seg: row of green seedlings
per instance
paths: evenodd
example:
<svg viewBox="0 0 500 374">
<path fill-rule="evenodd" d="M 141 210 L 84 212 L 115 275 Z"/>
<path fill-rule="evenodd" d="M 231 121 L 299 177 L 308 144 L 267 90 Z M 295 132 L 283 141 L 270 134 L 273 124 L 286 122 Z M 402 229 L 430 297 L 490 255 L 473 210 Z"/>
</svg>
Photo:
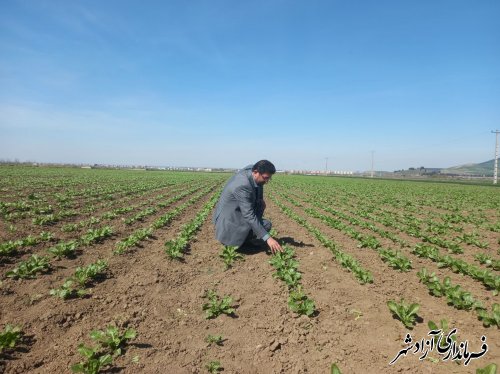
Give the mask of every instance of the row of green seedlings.
<svg viewBox="0 0 500 374">
<path fill-rule="evenodd" d="M 343 267 L 352 272 L 361 284 L 373 283 L 373 276 L 369 270 L 363 268 L 359 263 L 356 258 L 342 251 L 336 243 L 329 239 L 317 228 L 312 225 L 305 219 L 299 216 L 272 196 L 270 197 L 280 209 L 289 217 L 308 230 L 312 234 L 327 248 L 331 251 L 335 258 L 340 264 Z"/>
<path fill-rule="evenodd" d="M 98 260 L 95 262 L 83 267 L 77 267 L 73 275 L 65 280 L 61 287 L 50 290 L 50 295 L 66 300 L 66 299 L 78 297 L 82 297 L 88 294 L 88 289 L 98 280 L 104 278 L 108 267 L 107 261 L 103 260 Z"/>
<path fill-rule="evenodd" d="M 462 273 L 482 282 L 488 287 L 494 290 L 496 296 L 500 288 L 500 277 L 494 275 L 491 271 L 482 269 L 459 259 L 455 259 L 450 256 L 441 256 L 438 249 L 424 244 L 417 244 L 413 251 L 413 253 L 421 257 L 426 257 L 438 263 L 438 267 L 449 267 L 452 271 Z M 326 223 L 335 228 L 347 232 L 351 237 L 356 238 L 360 241 L 359 247 L 368 247 L 376 249 L 381 245 L 374 237 L 364 237 L 351 228 L 347 227 L 343 223 L 336 219 L 319 214 L 313 210 L 309 210 L 310 213 L 321 219 Z M 401 271 L 409 271 L 411 268 L 411 261 L 407 258 L 399 253 L 388 250 L 379 250 L 379 253 L 384 261 L 388 262 L 390 266 Z M 325 210 L 329 211 L 326 207 Z"/>
<path fill-rule="evenodd" d="M 437 248 L 423 244 L 417 244 L 413 251 L 413 253 L 419 256 L 428 258 L 438 263 L 438 267 L 447 267 L 456 272 L 473 277 L 472 278 L 480 281 L 489 288 L 493 289 L 496 296 L 500 288 L 500 277 L 495 275 L 491 271 L 482 269 L 459 259 L 455 259 L 448 255 L 442 256 Z M 377 250 L 383 261 L 387 262 L 389 266 L 401 271 L 408 271 L 412 268 L 410 260 L 398 251 L 393 251 L 389 249 L 380 249 L 380 244 L 376 238 L 372 236 L 365 236 L 345 224 L 337 219 L 321 214 L 313 209 L 305 209 L 312 216 L 318 218 L 333 228 L 343 231 L 351 237 L 359 241 L 359 248 L 367 247 Z M 327 208 L 322 209 L 327 210 Z"/>
<path fill-rule="evenodd" d="M 86 213 L 92 213 L 99 209 L 105 208 L 109 208 L 119 203 L 122 205 L 126 202 L 131 200 L 140 198 L 149 193 L 154 193 L 160 190 L 162 190 L 173 185 L 174 184 L 167 184 L 166 186 L 162 184 L 161 186 L 153 188 L 146 187 L 137 192 L 135 191 L 128 194 L 123 194 L 127 197 L 122 197 L 117 199 L 111 195 L 103 200 L 111 200 L 97 206 L 93 205 L 87 205 L 83 211 Z M 150 204 L 165 197 L 165 194 L 161 194 L 150 198 L 140 203 L 131 206 L 115 208 L 115 209 L 107 211 L 101 215 L 100 219 L 111 220 L 145 205 Z M 69 224 L 62 228 L 68 231 L 77 230 L 80 226 L 72 224 Z M 171 190 L 169 194 L 175 193 L 183 187 Z M 85 224 L 84 220 L 81 224 Z"/>
<path fill-rule="evenodd" d="M 371 215 L 364 213 L 357 208 L 356 214 L 368 218 L 368 217 L 387 226 L 389 226 L 405 232 L 411 236 L 421 238 L 423 241 L 431 243 L 447 249 L 451 252 L 456 254 L 463 253 L 463 249 L 459 244 L 464 241 L 467 244 L 478 246 L 480 248 L 487 248 L 489 244 L 486 242 L 481 242 L 479 236 L 476 232 L 469 233 L 465 233 L 453 240 L 446 240 L 435 236 L 427 235 L 421 232 L 421 229 L 416 222 L 424 222 L 412 216 L 405 216 L 406 219 L 411 221 L 406 229 L 395 223 L 394 218 L 387 219 L 383 222 L 376 219 Z M 361 223 L 357 218 L 353 218 L 336 210 L 322 207 L 327 211 L 348 220 L 354 224 L 359 224 L 364 227 L 374 230 L 369 225 L 369 223 Z M 443 229 L 453 227 L 448 224 L 442 224 L 431 221 L 430 227 L 428 227 L 428 231 L 437 231 L 437 233 L 443 233 Z M 317 199 L 309 199 L 308 201 L 318 205 Z M 464 229 L 460 227 L 456 230 L 461 231 Z M 380 235 L 384 237 L 383 233 L 379 233 Z"/>
<path fill-rule="evenodd" d="M 150 199 L 137 205 L 116 208 L 112 210 L 103 213 L 100 217 L 96 217 L 92 216 L 89 218 L 81 221 L 77 223 L 70 223 L 66 224 L 61 227 L 61 231 L 66 232 L 74 232 L 79 230 L 82 228 L 89 227 L 98 224 L 103 220 L 110 220 L 114 219 L 131 211 L 149 203 L 155 199 Z M 161 195 L 156 198 L 160 199 L 164 197 L 164 195 Z M 121 201 L 122 204 L 125 201 Z"/>
<path fill-rule="evenodd" d="M 295 256 L 295 252 L 289 245 L 282 245 L 283 251 L 281 252 L 277 252 L 270 258 L 269 262 L 276 270 L 273 276 L 280 279 L 287 285 L 289 293 L 288 302 L 289 308 L 294 312 L 300 315 L 305 315 L 309 317 L 313 316 L 316 312 L 316 307 L 314 301 L 311 299 L 303 292 L 301 282 L 302 275 L 297 268 L 299 264 Z"/>
<path fill-rule="evenodd" d="M 15 240 L 11 240 L 1 243 L 0 244 L 0 256 L 11 256 L 18 252 L 20 249 L 36 245 L 43 242 L 49 242 L 54 240 L 54 235 L 50 232 L 42 231 L 39 236 L 35 236 L 29 235 L 25 238 Z"/>
<path fill-rule="evenodd" d="M 13 213 L 7 213 L 3 214 L 3 218 L 8 222 L 13 222 L 26 217 L 34 215 L 34 214 L 38 216 L 32 218 L 32 223 L 39 226 L 44 226 L 53 224 L 65 218 L 77 215 L 76 211 L 72 209 L 63 209 L 58 213 L 54 213 L 54 209 L 50 204 L 45 206 L 33 208 L 33 212 L 28 212 L 24 211 L 21 213 L 17 212 Z"/>
<path fill-rule="evenodd" d="M 421 282 L 426 285 L 432 295 L 439 297 L 446 297 L 448 304 L 460 310 L 475 310 L 478 316 L 478 319 L 482 321 L 485 327 L 494 326 L 500 327 L 500 304 L 494 303 L 492 308 L 492 312 L 488 313 L 487 309 L 483 306 L 481 302 L 476 300 L 471 293 L 462 289 L 460 285 L 453 285 L 449 277 L 445 277 L 442 283 L 434 273 L 430 273 L 426 268 L 422 268 L 417 274 Z"/>
<path fill-rule="evenodd" d="M 138 247 L 142 241 L 153 236 L 153 232 L 168 225 L 171 221 L 179 215 L 190 206 L 194 204 L 204 196 L 215 188 L 217 186 L 212 186 L 205 189 L 184 203 L 161 216 L 147 228 L 142 228 L 137 230 L 126 238 L 116 243 L 116 249 L 112 252 L 115 254 L 122 254 L 134 247 Z"/>
<path fill-rule="evenodd" d="M 95 330 L 90 333 L 90 338 L 97 344 L 93 346 L 87 346 L 82 343 L 78 346 L 78 353 L 83 357 L 83 361 L 71 366 L 71 371 L 75 373 L 96 374 L 103 370 L 112 371 L 113 359 L 123 355 L 130 340 L 136 338 L 136 330 L 130 329 L 121 332 L 116 326 L 109 326 L 102 330 Z M 132 359 L 132 362 L 138 362 L 138 355 Z"/>
<path fill-rule="evenodd" d="M 92 244 L 101 242 L 105 239 L 113 235 L 113 228 L 108 226 L 97 229 L 91 229 L 84 235 L 77 240 L 73 240 L 68 242 L 60 243 L 48 249 L 48 252 L 52 254 L 54 258 L 59 259 L 63 257 L 69 257 L 74 256 L 76 249 L 81 246 L 87 246 Z M 14 268 L 6 273 L 6 276 L 15 279 L 22 278 L 20 279 L 36 278 L 37 273 L 44 273 L 49 271 L 52 267 L 50 257 L 33 254 L 26 260 L 21 262 Z"/>
<path fill-rule="evenodd" d="M 70 223 L 62 226 L 61 230 L 65 232 L 71 232 L 79 230 L 80 228 L 94 225 L 104 220 L 111 220 L 134 210 L 145 205 L 150 204 L 165 197 L 163 193 L 162 195 L 151 198 L 141 203 L 132 206 L 120 207 L 102 214 L 101 217 L 91 217 L 78 223 Z M 185 187 L 180 187 L 169 192 L 172 194 L 176 193 L 182 189 L 184 192 L 174 196 L 166 201 L 159 203 L 156 208 L 148 208 L 127 219 L 122 218 L 125 224 L 130 225 L 137 221 L 141 221 L 148 216 L 156 213 L 158 209 L 164 208 L 173 203 L 194 192 L 201 187 L 196 186 L 187 191 L 185 191 Z"/>
<path fill-rule="evenodd" d="M 455 272 L 460 272 L 463 274 L 472 276 L 475 279 L 481 280 L 484 284 L 493 289 L 497 295 L 498 289 L 500 285 L 500 280 L 491 273 L 467 263 L 463 260 L 455 259 L 449 256 L 443 256 L 439 255 L 435 256 L 419 255 L 419 248 L 434 248 L 424 245 L 426 244 L 417 244 L 416 248 L 413 252 L 421 257 L 427 257 L 442 263 L 442 267 L 450 267 Z M 404 271 L 400 266 L 407 266 L 406 270 L 411 268 L 409 260 L 403 256 L 399 256 L 402 258 L 395 261 L 398 261 L 389 265 Z M 495 264 L 490 257 L 484 256 L 479 258 L 480 262 L 482 260 L 487 264 L 493 264 L 489 266 L 495 266 Z M 373 238 L 366 238 L 366 246 L 374 247 L 377 243 Z M 341 228 L 342 224 L 331 220 L 327 223 L 337 228 Z M 322 208 L 325 210 L 333 213 L 333 210 L 328 208 Z M 386 255 L 381 253 L 383 260 Z M 432 250 L 438 253 L 437 248 Z M 363 225 L 363 227 L 370 228 L 369 226 Z M 497 261 L 497 266 L 500 266 Z M 349 219 L 351 223 L 353 220 Z"/>
<path fill-rule="evenodd" d="M 480 269 L 461 260 L 454 259 L 449 256 L 440 256 L 437 248 L 418 244 L 414 253 L 418 254 L 422 257 L 428 257 L 423 255 L 424 253 L 439 262 L 441 267 L 450 267 L 453 271 L 474 276 L 478 279 L 481 279 L 487 285 L 494 288 L 497 295 L 497 289 L 499 281 L 496 276 L 492 275 L 490 271 Z M 450 303 L 460 309 L 467 305 L 467 302 L 473 302 L 469 299 L 470 294 L 460 290 L 459 285 L 452 289 L 456 292 L 451 292 L 451 288 L 447 288 Z M 386 250 L 380 250 L 381 257 L 393 267 L 408 271 L 411 266 L 411 262 L 403 256 L 399 258 L 392 254 Z M 481 320 L 486 321 L 484 325 L 488 325 L 495 316 L 495 311 L 499 306 L 494 306 L 492 316 L 489 316 L 486 311 L 482 306 L 478 305 L 477 308 Z M 327 222 L 339 227 L 339 220 L 330 220 L 330 218 L 315 212 L 312 210 L 308 210 L 313 214 Z M 376 240 L 370 240 L 367 246 L 375 249 L 379 246 Z M 445 278 L 445 284 L 449 286 L 449 278 Z M 363 247 L 362 243 L 359 247 Z M 472 308 L 471 304 L 468 308 Z"/>
<path fill-rule="evenodd" d="M 474 256 L 475 259 L 481 264 L 493 269 L 497 271 L 500 271 L 500 260 L 496 259 L 494 259 L 491 255 L 484 253 L 479 253 Z"/>
<path fill-rule="evenodd" d="M 143 221 L 145 218 L 154 214 L 160 209 L 164 208 L 176 202 L 185 197 L 194 193 L 203 187 L 198 185 L 187 190 L 186 191 L 184 187 L 184 191 L 176 196 L 173 197 L 164 202 L 159 203 L 156 207 L 149 207 L 139 212 L 133 216 L 122 220 L 126 225 L 130 225 L 137 221 Z"/>
<path fill-rule="evenodd" d="M 39 194 L 32 193 L 28 195 L 29 202 L 24 200 L 11 203 L 6 203 L 0 202 L 0 214 L 6 221 L 13 221 L 35 215 L 41 216 L 38 222 L 42 224 L 48 224 L 57 222 L 61 214 L 58 213 L 54 214 L 54 209 L 52 205 L 48 204 L 46 198 L 42 198 Z M 121 190 L 117 188 L 107 191 L 110 193 L 99 191 L 93 194 L 93 197 L 85 201 L 86 207 L 94 201 L 99 201 L 103 200 L 107 202 L 116 198 L 110 194 Z M 57 206 L 63 209 L 71 207 L 73 205 L 69 199 L 85 195 L 81 193 L 72 193 L 72 197 L 56 193 L 53 197 L 57 200 Z M 135 187 L 132 191 L 126 191 L 122 193 L 123 196 L 132 195 L 136 193 L 144 194 L 151 190 L 149 187 L 140 188 Z M 98 208 L 92 205 L 92 211 Z M 164 187 L 159 187 L 155 189 L 160 189 Z M 51 213 L 55 215 L 50 217 Z"/>
<path fill-rule="evenodd" d="M 108 226 L 95 229 L 90 229 L 80 238 L 76 240 L 72 240 L 65 242 L 61 242 L 50 248 L 48 250 L 52 255 L 58 259 L 65 257 L 69 257 L 74 256 L 76 249 L 83 244 L 83 245 L 87 245 L 101 241 L 106 238 L 111 236 L 113 232 L 113 228 Z M 0 245 L 0 254 L 12 255 L 21 247 L 29 245 L 34 245 L 42 241 L 48 241 L 53 239 L 53 234 L 44 231 L 39 238 L 30 236 L 24 239 L 13 242 L 11 241 Z M 165 202 L 166 206 L 181 199 L 192 192 L 190 190 L 172 198 Z M 135 233 L 134 240 L 138 239 L 142 240 L 153 232 L 143 232 L 146 230 L 139 230 L 139 232 Z M 159 226 L 174 216 L 163 216 L 153 225 Z M 31 259 L 27 264 L 33 263 L 37 264 L 39 260 L 35 259 Z M 31 273 L 27 273 L 28 277 Z"/>
<path fill-rule="evenodd" d="M 481 268 L 472 264 L 466 262 L 460 259 L 455 259 L 448 255 L 442 256 L 438 248 L 422 244 L 417 244 L 413 250 L 414 254 L 420 257 L 429 259 L 437 263 L 438 268 L 448 268 L 455 273 L 463 274 L 483 283 L 487 288 L 493 290 L 494 295 L 498 295 L 500 291 L 500 276 L 496 275 L 490 270 Z"/>
<path fill-rule="evenodd" d="M 201 227 L 217 202 L 219 194 L 215 194 L 202 208 L 191 221 L 182 226 L 181 230 L 175 239 L 169 240 L 164 244 L 165 248 L 165 252 L 171 259 L 182 260 L 185 251 L 196 233 Z"/>
<path fill-rule="evenodd" d="M 462 254 L 464 251 L 460 244 L 465 243 L 470 245 L 474 245 L 480 248 L 489 248 L 489 243 L 485 241 L 480 241 L 480 236 L 476 232 L 468 233 L 463 233 L 452 240 L 444 239 L 438 236 L 428 234 L 423 232 L 423 230 L 415 217 L 411 216 L 405 216 L 405 224 L 398 224 L 392 217 L 377 221 L 387 227 L 393 227 L 413 237 L 420 238 L 423 242 L 427 242 L 438 246 L 445 249 L 454 254 Z M 427 225 L 426 231 L 432 233 L 441 235 L 446 234 L 447 229 L 452 228 L 456 231 L 463 231 L 462 227 L 453 226 L 448 223 L 442 223 L 430 221 Z"/>
<path fill-rule="evenodd" d="M 52 206 L 48 205 L 48 206 L 37 208 L 35 209 L 35 213 L 40 215 L 37 217 L 33 218 L 33 223 L 37 225 L 50 225 L 58 222 L 67 217 L 78 215 L 78 211 L 65 209 L 59 213 L 54 213 Z M 62 227 L 62 231 L 76 231 L 80 226 L 76 224 L 67 224 Z M 88 223 L 84 221 L 80 224 L 87 226 L 97 222 L 95 218 L 91 218 Z M 98 209 L 94 206 L 91 207 L 94 209 L 83 209 L 82 211 L 92 212 Z M 109 201 L 102 205 L 105 206 L 109 206 L 117 203 L 113 202 Z M 107 212 L 107 216 L 113 217 L 117 213 Z M 149 192 L 146 189 L 143 194 Z M 162 187 L 156 189 L 162 189 Z M 131 199 L 133 196 L 128 198 Z"/>
<path fill-rule="evenodd" d="M 311 208 L 306 208 L 305 211 L 311 216 L 319 219 L 329 226 L 346 234 L 350 237 L 358 241 L 357 248 L 370 248 L 376 250 L 383 261 L 387 263 L 390 267 L 403 272 L 408 272 L 412 267 L 412 262 L 399 251 L 395 251 L 387 248 L 381 248 L 381 243 L 373 236 L 366 236 L 340 221 L 332 217 L 322 214 Z"/>
<path fill-rule="evenodd" d="M 216 291 L 210 289 L 205 292 L 204 298 L 208 301 L 202 305 L 202 310 L 205 311 L 205 319 L 213 319 L 223 314 L 230 316 L 235 316 L 236 307 L 233 303 L 232 296 L 222 296 L 217 295 Z M 220 361 L 216 360 L 212 360 L 205 365 L 205 367 L 209 373 L 217 373 L 224 370 Z M 205 339 L 209 346 L 213 344 L 220 346 L 222 346 L 225 340 L 221 335 L 213 335 L 209 334 Z"/>
<path fill-rule="evenodd" d="M 360 220 L 357 218 L 349 216 L 339 211 L 326 206 L 324 202 L 327 200 L 322 199 L 323 203 L 316 197 L 314 198 L 305 198 L 305 201 L 314 205 L 332 214 L 350 222 L 351 224 L 365 228 L 377 233 L 380 237 L 386 238 L 397 244 L 402 248 L 409 246 L 407 242 L 399 237 L 393 233 L 385 230 L 380 229 L 371 223 Z M 286 196 L 282 193 L 279 194 L 286 199 L 294 205 L 298 207 L 304 207 L 301 203 L 295 200 L 290 198 L 290 194 Z M 302 198 L 296 194 L 290 193 L 299 198 Z"/>
</svg>

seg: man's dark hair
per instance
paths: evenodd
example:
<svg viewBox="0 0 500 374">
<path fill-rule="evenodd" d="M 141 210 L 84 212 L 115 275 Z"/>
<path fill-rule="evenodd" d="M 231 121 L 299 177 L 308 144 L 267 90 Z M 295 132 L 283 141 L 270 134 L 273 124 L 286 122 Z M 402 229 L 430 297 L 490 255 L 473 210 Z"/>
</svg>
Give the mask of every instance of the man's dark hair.
<svg viewBox="0 0 500 374">
<path fill-rule="evenodd" d="M 253 168 L 252 166 L 252 171 L 256 171 L 260 173 L 261 174 L 265 173 L 274 174 L 276 173 L 276 169 L 275 167 L 270 161 L 266 160 L 261 160 L 254 164 Z"/>
</svg>

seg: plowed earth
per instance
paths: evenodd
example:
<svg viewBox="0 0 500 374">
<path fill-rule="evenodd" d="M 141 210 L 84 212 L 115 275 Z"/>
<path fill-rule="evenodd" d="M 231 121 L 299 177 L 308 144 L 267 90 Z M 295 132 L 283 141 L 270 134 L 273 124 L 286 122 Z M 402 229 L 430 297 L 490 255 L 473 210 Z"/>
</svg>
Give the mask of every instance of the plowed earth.
<svg viewBox="0 0 500 374">
<path fill-rule="evenodd" d="M 125 354 L 115 359 L 113 369 L 107 372 L 134 373 L 206 373 L 205 364 L 215 360 L 220 361 L 225 373 L 329 373 L 331 364 L 336 362 L 343 373 L 469 373 L 492 362 L 500 362 L 500 334 L 497 328 L 484 328 L 473 312 L 457 310 L 429 294 L 425 286 L 419 283 L 416 273 L 422 266 L 431 266 L 429 261 L 413 258 L 414 268 L 410 273 L 401 273 L 386 267 L 375 251 L 356 248 L 355 241 L 313 219 L 307 219 L 341 245 L 343 250 L 356 256 L 362 265 L 373 272 L 374 284 L 362 285 L 335 261 L 331 253 L 303 228 L 283 214 L 273 202 L 268 200 L 266 216 L 271 219 L 281 241 L 290 245 L 296 252 L 304 290 L 316 303 L 318 314 L 313 317 L 299 317 L 287 307 L 288 291 L 284 283 L 273 277 L 273 269 L 268 262 L 270 254 L 264 248 L 254 247 L 243 252 L 244 261 L 238 261 L 227 271 L 218 255 L 221 245 L 214 238 L 214 230 L 209 218 L 191 244 L 183 262 L 169 260 L 164 252 L 163 242 L 174 237 L 182 225 L 190 220 L 207 200 L 208 196 L 182 214 L 168 226 L 155 232 L 155 237 L 144 242 L 142 246 L 122 255 L 111 255 L 117 238 L 84 249 L 77 259 L 54 262 L 55 268 L 49 273 L 30 280 L 3 279 L 0 291 L 1 308 L 0 317 L 1 327 L 8 323 L 22 326 L 25 335 L 19 347 L 13 350 L 6 350 L 0 360 L 0 370 L 9 373 L 70 373 L 70 366 L 82 360 L 76 349 L 80 343 L 93 344 L 88 333 L 111 324 L 137 330 L 137 336 L 127 348 Z M 428 354 L 432 359 L 419 360 L 420 354 L 409 353 L 390 367 L 389 363 L 405 346 L 405 335 L 410 332 L 414 340 L 428 338 L 428 320 L 448 319 L 450 326 L 458 329 L 458 342 L 467 340 L 469 352 L 481 351 L 481 337 L 485 335 L 488 348 L 486 355 L 465 366 L 460 362 L 441 361 L 442 357 L 434 352 Z M 109 269 L 105 278 L 95 283 L 88 297 L 66 301 L 47 295 L 50 289 L 58 286 L 79 266 L 92 262 L 99 258 L 109 259 Z M 232 295 L 236 308 L 235 315 L 206 320 L 202 305 L 207 301 L 203 297 L 207 289 L 215 289 L 219 295 Z M 390 299 L 398 300 L 402 297 L 420 304 L 420 321 L 411 332 L 392 316 L 385 303 Z M 209 345 L 204 341 L 208 334 L 224 336 L 223 346 Z M 468 278 L 453 274 L 454 279 L 469 286 L 475 283 Z M 13 265 L 3 262 L 0 269 L 4 274 Z"/>
</svg>

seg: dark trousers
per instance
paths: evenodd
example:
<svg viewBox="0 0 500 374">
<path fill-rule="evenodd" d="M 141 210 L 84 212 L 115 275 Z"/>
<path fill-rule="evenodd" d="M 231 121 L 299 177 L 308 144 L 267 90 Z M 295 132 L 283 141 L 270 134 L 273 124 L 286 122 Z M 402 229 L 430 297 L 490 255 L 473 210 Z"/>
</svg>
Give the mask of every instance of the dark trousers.
<svg viewBox="0 0 500 374">
<path fill-rule="evenodd" d="M 272 226 L 272 222 L 266 219 L 260 219 L 261 223 L 268 233 L 271 230 Z M 246 242 L 248 242 L 253 239 L 258 239 L 255 235 L 251 229 L 245 241 Z"/>
</svg>

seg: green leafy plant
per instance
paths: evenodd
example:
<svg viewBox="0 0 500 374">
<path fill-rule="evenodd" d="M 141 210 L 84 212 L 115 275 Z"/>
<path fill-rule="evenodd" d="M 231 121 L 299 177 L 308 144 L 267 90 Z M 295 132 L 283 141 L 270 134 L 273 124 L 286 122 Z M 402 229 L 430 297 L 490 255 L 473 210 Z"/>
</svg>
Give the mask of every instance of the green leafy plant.
<svg viewBox="0 0 500 374">
<path fill-rule="evenodd" d="M 205 343 L 206 341 L 209 345 L 214 344 L 221 346 L 223 345 L 223 339 L 222 335 L 211 335 L 209 334 L 205 339 Z"/>
<path fill-rule="evenodd" d="M 449 325 L 447 320 L 443 318 L 440 322 L 440 327 L 438 327 L 438 326 L 435 322 L 431 321 L 428 322 L 428 327 L 432 330 L 441 330 L 443 334 L 447 334 L 446 333 L 449 329 Z M 441 347 L 445 347 L 447 345 L 446 340 L 447 339 L 441 339 Z M 438 336 L 434 336 L 434 344 L 438 345 L 438 340 L 439 340 Z M 451 339 L 456 342 L 456 336 L 452 334 Z"/>
<path fill-rule="evenodd" d="M 341 372 L 337 365 L 338 364 L 333 363 L 331 366 L 331 372 L 329 373 L 334 374 L 341 374 Z"/>
<path fill-rule="evenodd" d="M 223 367 L 222 367 L 220 362 L 218 361 L 210 361 L 209 363 L 205 365 L 205 367 L 208 371 L 210 373 L 218 373 L 218 372 L 223 370 Z"/>
<path fill-rule="evenodd" d="M 87 347 L 81 343 L 78 348 L 78 352 L 87 360 L 71 366 L 72 372 L 76 373 L 93 374 L 97 374 L 103 368 L 111 364 L 113 359 L 110 354 L 102 354 L 100 351 L 100 347 Z"/>
<path fill-rule="evenodd" d="M 80 286 L 84 287 L 87 282 L 96 278 L 104 273 L 108 266 L 107 262 L 104 260 L 98 260 L 94 263 L 92 263 L 84 267 L 77 267 L 73 276 L 72 279 L 77 282 Z"/>
<path fill-rule="evenodd" d="M 243 260 L 244 258 L 241 254 L 237 253 L 238 246 L 224 246 L 220 254 L 219 255 L 223 260 L 226 269 L 229 269 L 232 265 L 235 260 Z"/>
<path fill-rule="evenodd" d="M 483 368 L 480 368 L 476 369 L 476 374 L 496 374 L 497 372 L 497 364 L 493 363 L 490 364 Z"/>
<path fill-rule="evenodd" d="M 136 337 L 136 331 L 132 329 L 128 329 L 121 333 L 118 328 L 114 326 L 108 326 L 104 331 L 98 330 L 92 331 L 90 335 L 92 339 L 96 341 L 111 352 L 114 356 L 118 356 L 122 354 L 122 348 L 126 345 L 128 341 Z"/>
<path fill-rule="evenodd" d="M 165 253 L 172 259 L 174 259 L 179 260 L 183 258 L 183 251 L 189 242 L 189 239 L 185 237 L 179 237 L 179 238 L 172 240 L 167 241 L 165 244 Z"/>
<path fill-rule="evenodd" d="M 288 302 L 289 307 L 292 311 L 301 315 L 305 315 L 309 317 L 315 313 L 315 305 L 314 301 L 310 299 L 302 292 L 301 287 L 297 287 L 297 289 L 291 290 L 289 295 Z"/>
<path fill-rule="evenodd" d="M 51 266 L 48 258 L 43 256 L 39 256 L 34 254 L 27 260 L 19 263 L 17 267 L 6 273 L 6 277 L 19 278 L 23 279 L 28 278 L 35 278 L 37 273 L 41 273 L 49 270 Z"/>
<path fill-rule="evenodd" d="M 102 242 L 104 239 L 109 237 L 113 235 L 113 228 L 109 226 L 103 226 L 105 227 L 94 229 L 89 229 L 85 235 L 84 235 L 80 238 L 80 242 L 84 245 L 89 245 L 95 243 Z"/>
<path fill-rule="evenodd" d="M 21 329 L 19 326 L 13 326 L 9 324 L 7 324 L 4 329 L 3 332 L 0 332 L 0 352 L 1 354 L 3 350 L 7 348 L 14 348 L 20 338 L 22 334 Z"/>
<path fill-rule="evenodd" d="M 494 326 L 500 327 L 500 304 L 496 303 L 494 303 L 492 309 L 492 313 L 490 314 L 484 309 L 481 308 L 477 309 L 478 318 L 482 321 L 485 327 Z"/>
<path fill-rule="evenodd" d="M 418 311 L 420 307 L 419 304 L 415 303 L 411 304 L 407 304 L 402 298 L 399 303 L 394 302 L 396 301 L 390 300 L 387 303 L 390 310 L 407 328 L 412 329 L 415 323 Z"/>
<path fill-rule="evenodd" d="M 392 268 L 399 270 L 402 272 L 407 272 L 412 269 L 411 262 L 408 258 L 402 255 L 399 251 L 395 252 L 389 249 L 380 249 L 379 253 L 383 261 L 388 263 Z"/>
<path fill-rule="evenodd" d="M 202 308 L 206 313 L 206 318 L 208 319 L 215 318 L 221 314 L 225 314 L 230 315 L 234 314 L 235 309 L 232 305 L 232 297 L 228 296 L 221 298 L 217 295 L 215 291 L 209 289 L 206 294 L 206 298 L 208 298 L 208 303 L 205 303 Z"/>
<path fill-rule="evenodd" d="M 68 299 L 72 297 L 82 297 L 86 294 L 86 290 L 82 288 L 78 287 L 78 285 L 70 278 L 66 280 L 60 288 L 50 290 L 50 295 L 58 297 L 64 299 Z"/>
<path fill-rule="evenodd" d="M 55 258 L 60 259 L 63 257 L 69 257 L 75 254 L 75 252 L 78 247 L 78 242 L 74 240 L 72 240 L 68 242 L 64 242 L 56 244 L 55 246 L 48 249 L 48 252 L 52 254 Z"/>
<path fill-rule="evenodd" d="M 78 230 L 79 229 L 79 225 L 74 223 L 67 223 L 69 224 L 65 224 L 61 227 L 61 231 L 66 232 L 73 232 Z"/>
</svg>

